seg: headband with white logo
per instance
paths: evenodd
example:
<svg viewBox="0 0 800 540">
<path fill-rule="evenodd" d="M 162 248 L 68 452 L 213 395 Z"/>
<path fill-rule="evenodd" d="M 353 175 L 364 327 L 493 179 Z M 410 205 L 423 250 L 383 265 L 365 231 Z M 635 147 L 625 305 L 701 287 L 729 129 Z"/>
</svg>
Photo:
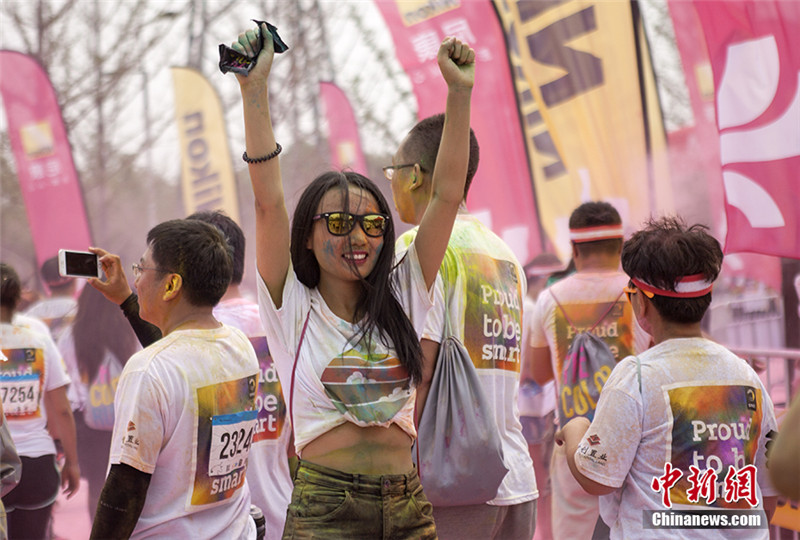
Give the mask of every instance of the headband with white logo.
<svg viewBox="0 0 800 540">
<path fill-rule="evenodd" d="M 713 283 L 706 280 L 702 274 L 694 274 L 696 275 L 685 276 L 679 279 L 675 286 L 675 291 L 660 289 L 639 279 L 633 278 L 631 280 L 634 285 L 640 289 L 656 295 L 677 298 L 696 298 L 706 295 L 712 291 Z"/>
<path fill-rule="evenodd" d="M 569 233 L 571 242 L 576 243 L 580 243 L 611 239 L 624 238 L 623 226 L 620 224 L 618 225 L 606 225 L 581 228 L 571 228 Z"/>
</svg>

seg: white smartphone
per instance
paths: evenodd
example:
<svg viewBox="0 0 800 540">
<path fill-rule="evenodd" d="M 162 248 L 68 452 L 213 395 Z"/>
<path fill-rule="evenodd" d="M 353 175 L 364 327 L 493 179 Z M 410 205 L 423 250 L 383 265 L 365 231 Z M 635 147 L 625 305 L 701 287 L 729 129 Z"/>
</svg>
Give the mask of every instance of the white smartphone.
<svg viewBox="0 0 800 540">
<path fill-rule="evenodd" d="M 98 256 L 93 253 L 61 249 L 58 254 L 59 268 L 59 272 L 61 276 L 69 277 L 88 278 L 94 277 L 99 279 L 102 274 L 102 267 Z"/>
</svg>

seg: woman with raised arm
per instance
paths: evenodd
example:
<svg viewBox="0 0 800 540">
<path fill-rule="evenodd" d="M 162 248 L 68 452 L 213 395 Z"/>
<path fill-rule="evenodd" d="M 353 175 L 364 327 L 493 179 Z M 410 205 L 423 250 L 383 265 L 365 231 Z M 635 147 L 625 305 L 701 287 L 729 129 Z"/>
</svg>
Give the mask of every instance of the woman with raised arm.
<svg viewBox="0 0 800 540">
<path fill-rule="evenodd" d="M 321 535 L 332 538 L 436 538 L 432 513 L 411 460 L 411 447 L 416 434 L 414 423 L 415 385 L 421 374 L 420 335 L 432 302 L 431 290 L 443 257 L 464 190 L 469 147 L 470 100 L 474 77 L 474 50 L 455 38 L 445 38 L 436 58 L 447 87 L 446 122 L 433 181 L 434 196 L 421 224 L 418 237 L 401 261 L 394 265 L 395 234 L 389 206 L 374 182 L 354 172 L 325 172 L 308 185 L 298 202 L 290 229 L 277 155 L 280 151 L 272 129 L 268 96 L 268 79 L 274 55 L 273 40 L 265 24 L 261 26 L 264 44 L 255 66 L 247 76 L 236 75 L 241 87 L 245 122 L 246 155 L 255 198 L 259 306 L 292 420 L 299 463 L 283 538 Z M 243 33 L 231 47 L 251 58 L 260 35 L 258 28 Z"/>
</svg>

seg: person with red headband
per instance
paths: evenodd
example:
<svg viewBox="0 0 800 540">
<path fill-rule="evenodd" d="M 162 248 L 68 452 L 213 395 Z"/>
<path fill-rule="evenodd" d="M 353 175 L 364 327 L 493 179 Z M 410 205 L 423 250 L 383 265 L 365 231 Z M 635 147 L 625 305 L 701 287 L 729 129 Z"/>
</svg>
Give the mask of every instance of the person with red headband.
<svg viewBox="0 0 800 540">
<path fill-rule="evenodd" d="M 610 538 L 758 538 L 769 539 L 767 520 L 774 510 L 776 499 L 766 471 L 766 435 L 777 427 L 772 402 L 754 369 L 726 348 L 703 337 L 700 323 L 711 302 L 712 285 L 721 268 L 723 256 L 719 243 L 700 225 L 687 226 L 680 218 L 670 217 L 651 221 L 624 244 L 620 261 L 630 281 L 625 291 L 640 325 L 652 335 L 656 345 L 637 356 L 629 356 L 617 364 L 603 388 L 593 419 L 575 418 L 556 434 L 556 442 L 564 448 L 572 474 L 586 491 L 600 496 L 600 515 L 610 527 Z M 758 528 L 741 528 L 742 522 L 730 510 L 747 510 L 747 524 Z M 693 528 L 703 524 L 701 518 L 716 522 L 716 528 Z"/>
<path fill-rule="evenodd" d="M 631 308 L 625 300 L 623 290 L 629 278 L 620 270 L 620 256 L 623 240 L 622 220 L 617 210 L 608 202 L 585 202 L 575 209 L 568 220 L 576 272 L 550 286 L 539 295 L 531 326 L 529 357 L 532 377 L 540 386 L 555 378 L 559 425 L 563 425 L 576 414 L 592 418 L 597 391 L 592 398 L 582 386 L 570 383 L 564 373 L 565 357 L 579 332 L 590 331 L 608 346 L 616 361 L 647 349 L 651 337 L 637 324 Z M 552 536 L 557 539 L 587 539 L 592 537 L 599 514 L 597 496 L 585 492 L 570 473 L 563 447 L 554 446 L 551 465 Z M 585 366 L 589 383 L 601 388 L 608 376 L 609 366 Z"/>
</svg>

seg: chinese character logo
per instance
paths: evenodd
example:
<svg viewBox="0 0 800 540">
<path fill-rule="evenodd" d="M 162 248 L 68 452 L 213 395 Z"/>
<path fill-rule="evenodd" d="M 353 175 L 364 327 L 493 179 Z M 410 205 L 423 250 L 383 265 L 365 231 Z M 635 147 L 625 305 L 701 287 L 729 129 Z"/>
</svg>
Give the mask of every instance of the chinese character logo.
<svg viewBox="0 0 800 540">
<path fill-rule="evenodd" d="M 651 488 L 656 492 L 663 491 L 662 496 L 662 504 L 667 508 L 672 508 L 672 503 L 670 497 L 669 491 L 678 481 L 683 475 L 683 474 L 680 470 L 673 468 L 672 464 L 668 462 L 664 466 L 664 475 L 658 477 L 654 477 L 651 484 Z"/>
</svg>

